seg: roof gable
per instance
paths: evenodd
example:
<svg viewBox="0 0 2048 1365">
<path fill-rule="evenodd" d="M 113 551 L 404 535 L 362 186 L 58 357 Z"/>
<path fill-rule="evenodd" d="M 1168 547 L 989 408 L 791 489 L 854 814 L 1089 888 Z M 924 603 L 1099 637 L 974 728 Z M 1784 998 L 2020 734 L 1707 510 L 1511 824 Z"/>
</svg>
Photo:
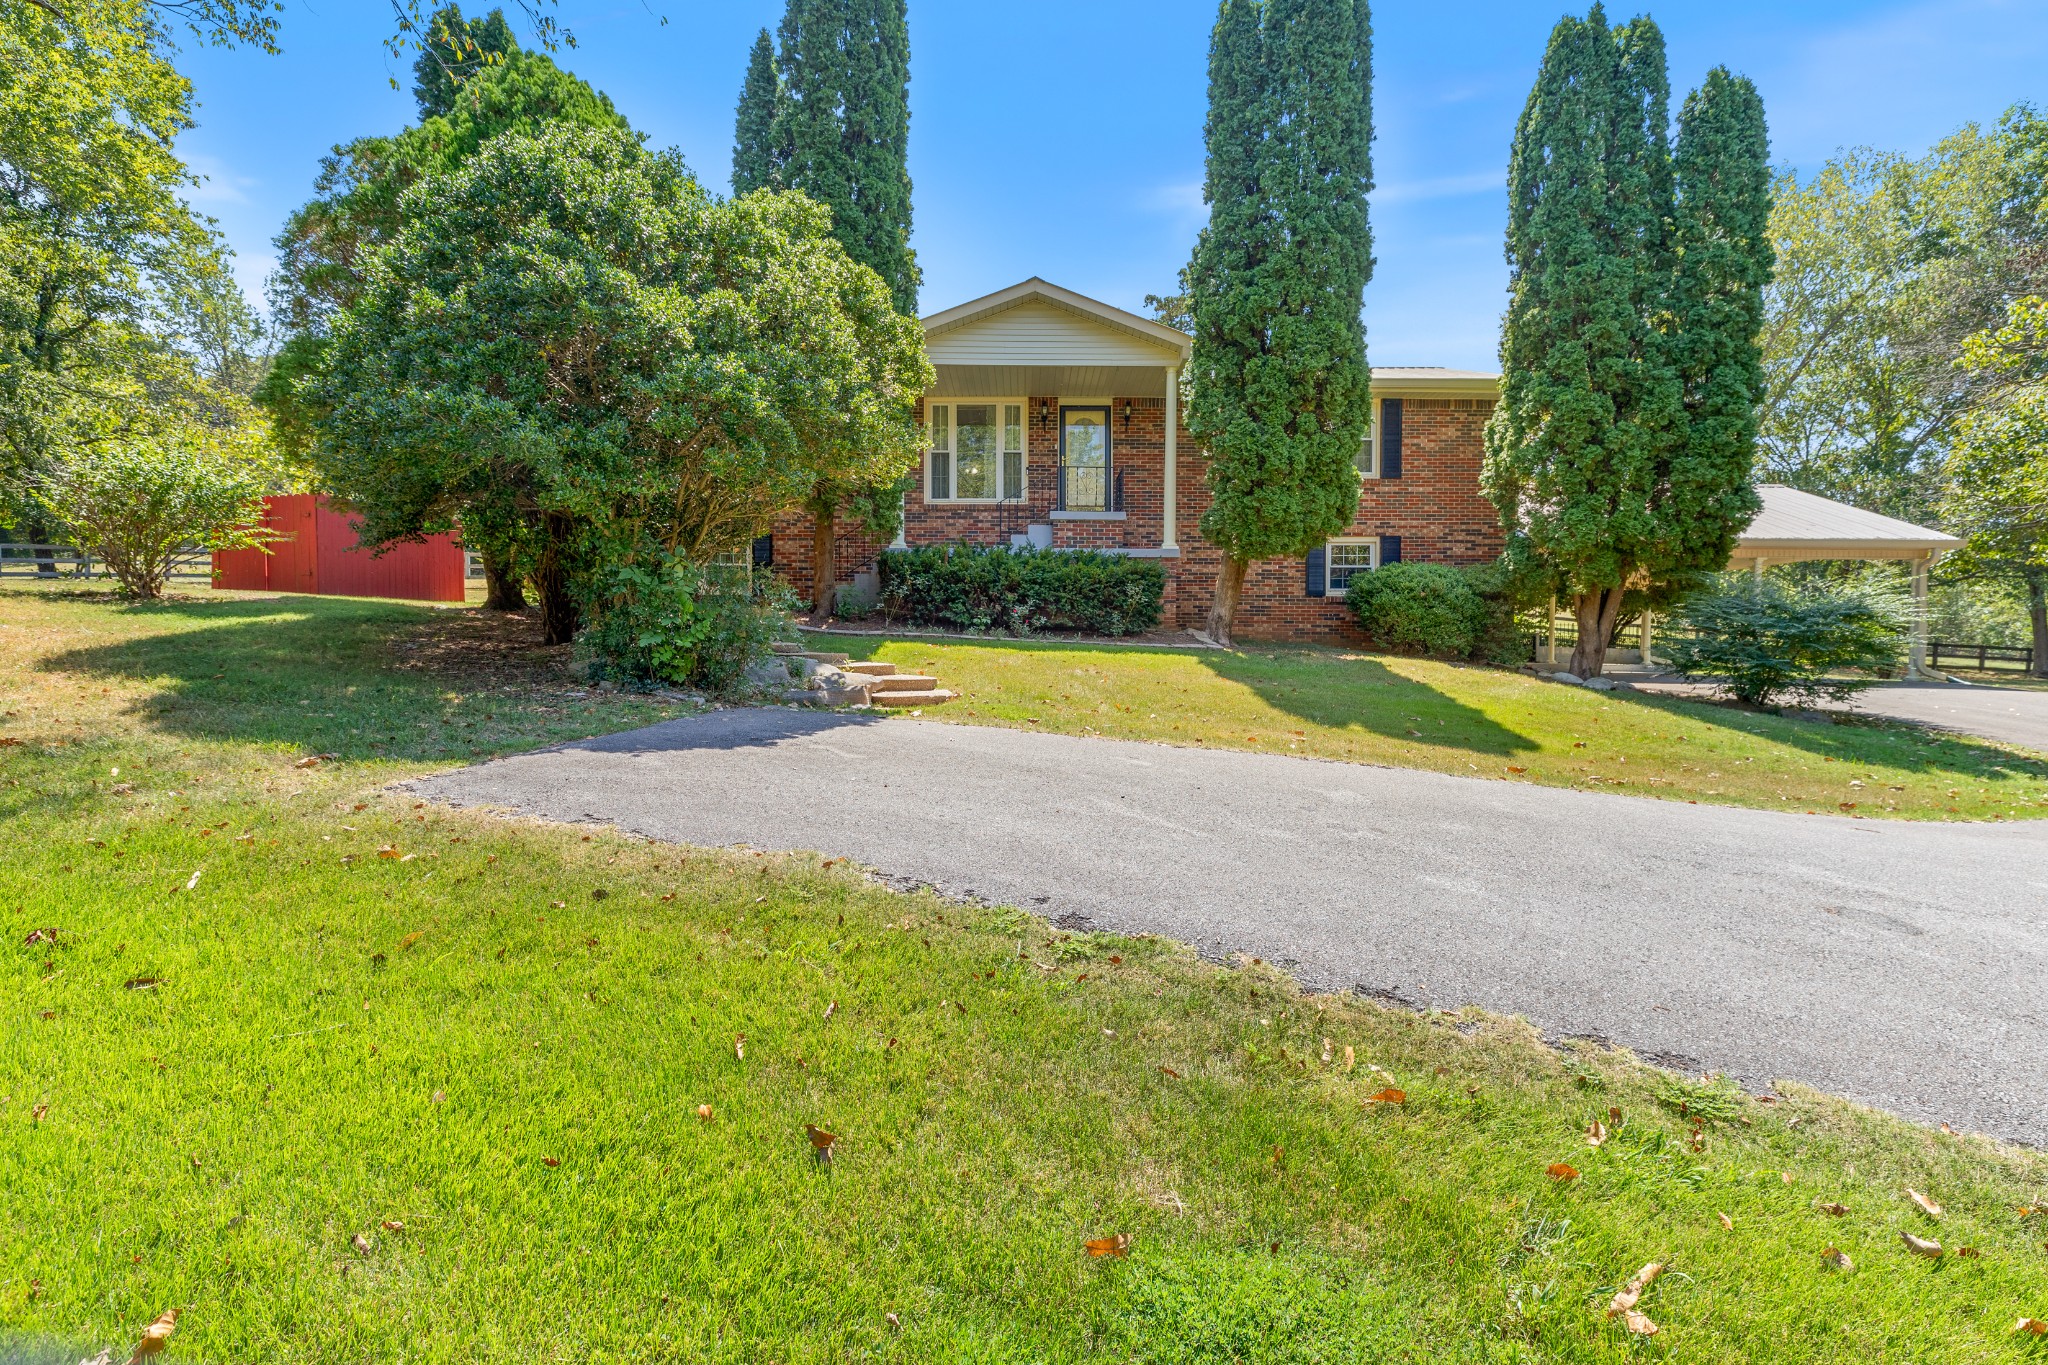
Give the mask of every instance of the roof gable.
<svg viewBox="0 0 2048 1365">
<path fill-rule="evenodd" d="M 935 364 L 1152 366 L 1185 364 L 1192 343 L 1185 335 L 1172 328 L 1034 278 L 925 318 L 927 351 Z"/>
</svg>

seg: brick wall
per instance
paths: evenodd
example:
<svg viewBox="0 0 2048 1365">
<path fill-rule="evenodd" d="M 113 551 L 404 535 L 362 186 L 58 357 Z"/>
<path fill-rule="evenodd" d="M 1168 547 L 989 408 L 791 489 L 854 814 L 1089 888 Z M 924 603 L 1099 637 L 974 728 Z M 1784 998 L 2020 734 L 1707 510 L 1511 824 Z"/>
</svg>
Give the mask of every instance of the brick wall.
<svg viewBox="0 0 2048 1365">
<path fill-rule="evenodd" d="M 1492 407 L 1491 400 L 1403 397 L 1403 477 L 1365 481 L 1349 536 L 1401 536 L 1404 561 L 1478 565 L 1494 559 L 1503 544 L 1495 511 L 1479 488 L 1484 426 Z M 1049 521 L 1057 490 L 1058 399 L 1046 396 L 1027 399 L 1027 495 L 1022 505 L 931 503 L 921 480 L 906 501 L 906 537 L 912 545 L 940 543 L 1007 544 L 1010 534 Z M 1113 461 L 1124 479 L 1125 520 L 1051 521 L 1058 548 L 1157 548 L 1163 531 L 1164 399 L 1133 397 L 1111 403 Z M 1360 637 L 1341 599 L 1308 596 L 1305 561 L 1299 558 L 1258 561 L 1248 572 L 1235 631 L 1246 640 L 1357 641 Z M 1183 424 L 1177 437 L 1179 559 L 1167 558 L 1166 625 L 1200 627 L 1210 606 L 1221 555 L 1200 536 L 1199 522 L 1211 499 L 1203 476 L 1204 462 Z M 778 519 L 774 534 L 775 567 L 807 601 L 810 589 L 810 518 L 798 512 Z M 880 548 L 841 520 L 837 546 L 838 576 L 842 583 L 872 565 Z"/>
</svg>

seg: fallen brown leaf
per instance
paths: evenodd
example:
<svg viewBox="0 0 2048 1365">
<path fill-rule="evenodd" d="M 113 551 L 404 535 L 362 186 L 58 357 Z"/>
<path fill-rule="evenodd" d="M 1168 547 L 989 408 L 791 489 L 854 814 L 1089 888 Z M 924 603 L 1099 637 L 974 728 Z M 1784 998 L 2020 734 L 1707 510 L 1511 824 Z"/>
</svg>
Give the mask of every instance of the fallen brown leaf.
<svg viewBox="0 0 2048 1365">
<path fill-rule="evenodd" d="M 402 856 L 400 852 L 395 846 L 387 844 L 378 848 L 377 855 L 380 859 L 391 860 L 398 860 Z"/>
<path fill-rule="evenodd" d="M 1923 1239 L 1902 1231 L 1900 1235 L 1905 1247 L 1914 1254 L 1932 1259 L 1939 1259 L 1944 1252 L 1938 1241 Z"/>
<path fill-rule="evenodd" d="M 1955 1255 L 1961 1258 L 1980 1258 L 1980 1253 L 1976 1248 L 1969 1246 L 1962 1246 L 1956 1250 Z"/>
<path fill-rule="evenodd" d="M 310 756 L 297 761 L 293 766 L 298 769 L 310 769 L 315 768 L 320 764 L 321 760 L 319 756 Z"/>
<path fill-rule="evenodd" d="M 713 1108 L 709 1103 L 697 1106 L 697 1117 L 703 1122 L 711 1122 L 714 1113 Z"/>
<path fill-rule="evenodd" d="M 1170 1078 L 1177 1079 L 1181 1078 L 1181 1073 L 1165 1065 L 1159 1065 L 1157 1069 L 1162 1074 Z"/>
<path fill-rule="evenodd" d="M 175 1328 L 179 1310 L 173 1308 L 167 1309 L 144 1330 L 129 1360 L 129 1365 L 160 1354 L 164 1349 Z"/>
<path fill-rule="evenodd" d="M 401 951 L 407 951 L 423 937 L 423 931 L 415 931 L 408 934 L 401 939 L 398 946 Z"/>
<path fill-rule="evenodd" d="M 1905 1192 L 1912 1201 L 1923 1211 L 1933 1218 L 1939 1218 L 1944 1214 L 1941 1206 L 1937 1204 L 1924 1194 L 1909 1187 Z"/>
<path fill-rule="evenodd" d="M 1733 1230 L 1734 1224 L 1732 1219 L 1724 1212 L 1720 1212 L 1717 1216 L 1724 1229 Z"/>
<path fill-rule="evenodd" d="M 1404 1105 L 1407 1098 L 1405 1091 L 1399 1088 L 1389 1087 L 1368 1097 L 1367 1104 L 1381 1104 Z"/>
<path fill-rule="evenodd" d="M 405 1226 L 402 1220 L 384 1220 L 379 1224 L 383 1230 L 395 1234 L 400 1234 L 404 1232 Z"/>
<path fill-rule="evenodd" d="M 47 1113 L 50 1107 L 49 1102 L 41 1102 L 32 1107 L 30 1114 L 32 1123 L 40 1123 Z"/>
<path fill-rule="evenodd" d="M 1612 1318 L 1628 1312 L 1634 1308 L 1644 1291 L 1660 1276 L 1664 1269 L 1664 1263 L 1653 1262 L 1643 1266 L 1612 1299 L 1606 1310 L 1607 1317 Z"/>
<path fill-rule="evenodd" d="M 145 990 L 152 989 L 162 984 L 162 979 L 150 976 L 139 976 L 127 979 L 123 984 L 125 989 L 134 990 Z"/>
<path fill-rule="evenodd" d="M 1353 1046 L 1347 1045 L 1344 1049 L 1344 1066 L 1347 1071 L 1355 1069 L 1355 1054 Z"/>
<path fill-rule="evenodd" d="M 1842 1217 L 1847 1215 L 1849 1210 L 1845 1205 L 1838 1203 L 1825 1203 L 1818 1205 L 1819 1211 L 1835 1217 Z"/>
<path fill-rule="evenodd" d="M 352 1236 L 351 1243 L 354 1250 L 360 1255 L 366 1257 L 370 1255 L 372 1250 L 371 1245 L 365 1236 L 359 1232 Z"/>
<path fill-rule="evenodd" d="M 2048 1334 L 2048 1322 L 2030 1317 L 2021 1317 L 2015 1324 L 2012 1330 L 2016 1333 L 2026 1333 L 2038 1336 Z"/>
<path fill-rule="evenodd" d="M 444 1103 L 446 1099 L 445 1091 L 436 1089 L 430 1097 L 430 1102 L 435 1104 Z"/>
<path fill-rule="evenodd" d="M 1609 1130 L 1596 1118 L 1589 1125 L 1585 1132 L 1585 1140 L 1590 1147 L 1598 1148 L 1608 1139 Z"/>
<path fill-rule="evenodd" d="M 1847 1253 L 1843 1252 L 1831 1244 L 1822 1253 L 1823 1259 L 1833 1268 L 1846 1272 L 1854 1271 L 1854 1263 Z"/>
<path fill-rule="evenodd" d="M 1656 1335 L 1660 1330 L 1657 1324 L 1646 1315 L 1638 1311 L 1632 1309 L 1625 1312 L 1623 1316 L 1624 1325 L 1631 1334 L 1646 1336 Z"/>
<path fill-rule="evenodd" d="M 742 1034 L 735 1035 L 734 1048 L 737 1060 L 744 1060 L 746 1036 Z"/>
<path fill-rule="evenodd" d="M 1579 1178 L 1580 1171 L 1566 1163 L 1552 1163 L 1547 1169 L 1547 1173 L 1552 1179 L 1561 1183 L 1568 1183 Z"/>
<path fill-rule="evenodd" d="M 1093 1259 L 1106 1256 L 1123 1257 L 1128 1255 L 1130 1236 L 1126 1233 L 1119 1233 L 1112 1236 L 1089 1240 L 1085 1244 L 1086 1253 Z"/>
<path fill-rule="evenodd" d="M 542 1159 L 544 1165 L 550 1168 L 558 1168 L 561 1164 L 560 1160 L 551 1156 L 547 1156 Z"/>
</svg>

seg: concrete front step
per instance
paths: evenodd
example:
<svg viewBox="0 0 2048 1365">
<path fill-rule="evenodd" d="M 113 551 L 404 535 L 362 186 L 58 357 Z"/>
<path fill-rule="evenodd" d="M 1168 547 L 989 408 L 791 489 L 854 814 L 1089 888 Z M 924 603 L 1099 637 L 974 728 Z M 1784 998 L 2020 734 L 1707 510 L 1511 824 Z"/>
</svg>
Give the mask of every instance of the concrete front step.
<svg viewBox="0 0 2048 1365">
<path fill-rule="evenodd" d="M 848 672 L 873 677 L 888 677 L 897 674 L 897 666 L 891 663 L 870 661 L 852 661 L 841 666 Z"/>
<path fill-rule="evenodd" d="M 890 708 L 907 708 L 941 704 L 954 700 L 957 694 L 949 690 L 928 688 L 919 690 L 870 691 L 870 704 Z"/>
<path fill-rule="evenodd" d="M 937 686 L 937 680 L 929 676 L 910 674 L 892 674 L 873 677 L 869 689 L 876 694 L 898 691 L 929 691 Z"/>
</svg>

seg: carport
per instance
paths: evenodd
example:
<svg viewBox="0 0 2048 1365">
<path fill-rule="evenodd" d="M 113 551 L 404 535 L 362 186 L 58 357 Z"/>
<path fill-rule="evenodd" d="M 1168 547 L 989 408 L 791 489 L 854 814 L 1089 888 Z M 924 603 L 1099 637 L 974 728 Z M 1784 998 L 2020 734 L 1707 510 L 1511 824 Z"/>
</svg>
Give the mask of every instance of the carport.
<svg viewBox="0 0 2048 1365">
<path fill-rule="evenodd" d="M 1763 508 L 1738 541 L 1731 557 L 1731 568 L 1749 568 L 1759 577 L 1769 564 L 1832 560 L 1902 561 L 1912 564 L 1912 591 L 1916 607 L 1907 677 L 1936 677 L 1928 668 L 1926 606 L 1929 572 L 1942 555 L 1965 543 L 1957 537 L 1786 486 L 1759 485 Z"/>
</svg>

